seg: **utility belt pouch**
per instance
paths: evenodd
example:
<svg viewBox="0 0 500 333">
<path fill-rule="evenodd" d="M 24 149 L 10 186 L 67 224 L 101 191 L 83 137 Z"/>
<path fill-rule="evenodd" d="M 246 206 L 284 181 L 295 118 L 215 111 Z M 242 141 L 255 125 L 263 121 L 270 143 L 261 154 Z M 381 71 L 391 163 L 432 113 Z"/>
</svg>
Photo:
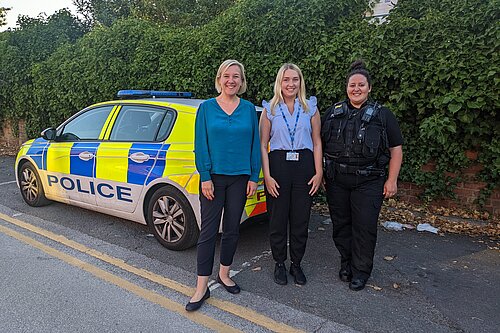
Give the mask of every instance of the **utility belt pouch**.
<svg viewBox="0 0 500 333">
<path fill-rule="evenodd" d="M 329 179 L 334 180 L 335 172 L 334 163 L 332 160 L 326 159 L 325 160 L 325 168 L 324 166 L 325 172 L 325 176 Z"/>
</svg>

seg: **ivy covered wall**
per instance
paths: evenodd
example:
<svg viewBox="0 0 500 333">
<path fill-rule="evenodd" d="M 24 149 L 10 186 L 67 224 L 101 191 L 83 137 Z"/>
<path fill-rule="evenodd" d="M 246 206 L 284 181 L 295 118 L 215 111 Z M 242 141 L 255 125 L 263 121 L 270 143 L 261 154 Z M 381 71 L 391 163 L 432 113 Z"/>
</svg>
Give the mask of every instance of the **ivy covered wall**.
<svg viewBox="0 0 500 333">
<path fill-rule="evenodd" d="M 365 60 L 373 75 L 372 97 L 387 105 L 397 116 L 405 136 L 404 157 L 401 179 L 421 187 L 420 199 L 426 200 L 454 196 L 455 185 L 464 181 L 464 171 L 476 162 L 484 166 L 475 177 L 484 184 L 475 204 L 484 204 L 499 183 L 500 159 L 499 82 L 500 0 L 400 0 L 383 24 L 375 23 L 364 17 L 369 0 L 241 0 L 225 2 L 226 8 L 201 24 L 172 24 L 138 15 L 136 10 L 105 25 L 96 24 L 91 27 L 64 10 L 46 19 L 26 21 L 17 30 L 0 33 L 0 118 L 6 120 L 25 119 L 29 137 L 35 137 L 44 128 L 55 125 L 87 105 L 113 98 L 119 89 L 152 89 L 193 91 L 199 99 L 214 96 L 213 78 L 219 64 L 228 57 L 238 59 L 246 65 L 249 87 L 244 97 L 258 104 L 264 98 L 270 99 L 275 75 L 282 62 L 294 62 L 303 69 L 309 94 L 318 96 L 320 110 L 345 97 L 345 74 L 350 63 L 359 57 Z M 478 154 L 473 162 L 465 155 L 471 151 Z"/>
</svg>

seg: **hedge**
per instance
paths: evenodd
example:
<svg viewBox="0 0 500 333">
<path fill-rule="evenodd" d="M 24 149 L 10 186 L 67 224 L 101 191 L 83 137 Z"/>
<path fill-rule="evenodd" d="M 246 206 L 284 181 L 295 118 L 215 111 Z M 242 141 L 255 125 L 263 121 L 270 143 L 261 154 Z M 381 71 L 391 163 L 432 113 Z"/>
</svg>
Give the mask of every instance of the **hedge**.
<svg viewBox="0 0 500 333">
<path fill-rule="evenodd" d="M 112 99 L 119 89 L 155 89 L 193 91 L 199 99 L 214 96 L 213 78 L 218 66 L 226 58 L 236 58 L 246 65 L 249 88 L 244 97 L 258 104 L 265 98 L 270 99 L 276 70 L 285 62 L 294 62 L 303 69 L 309 94 L 318 96 L 320 110 L 345 97 L 345 76 L 348 66 L 354 59 L 363 58 L 371 70 L 373 78 L 372 96 L 389 107 L 398 117 L 405 138 L 403 167 L 400 179 L 424 186 L 423 198 L 429 200 L 444 196 L 453 196 L 453 184 L 461 180 L 461 171 L 472 162 L 465 157 L 465 150 L 479 151 L 479 160 L 485 167 L 479 178 L 488 184 L 479 201 L 480 205 L 499 183 L 500 159 L 500 124 L 497 112 L 499 108 L 499 32 L 500 0 L 401 0 L 383 23 L 364 17 L 369 1 L 353 0 L 240 0 L 206 24 L 196 27 L 177 27 L 131 17 L 118 20 L 108 27 L 96 27 L 88 32 L 82 30 L 78 38 L 66 38 L 55 47 L 39 46 L 41 57 L 26 59 L 21 49 L 11 41 L 23 31 L 13 31 L 0 34 L 0 62 L 2 66 L 0 88 L 1 118 L 26 118 L 29 135 L 34 138 L 45 127 L 56 125 L 71 114 L 92 103 Z M 436 171 L 424 172 L 421 167 L 431 160 L 436 164 Z M 459 175 L 452 179 L 448 173 Z"/>
</svg>

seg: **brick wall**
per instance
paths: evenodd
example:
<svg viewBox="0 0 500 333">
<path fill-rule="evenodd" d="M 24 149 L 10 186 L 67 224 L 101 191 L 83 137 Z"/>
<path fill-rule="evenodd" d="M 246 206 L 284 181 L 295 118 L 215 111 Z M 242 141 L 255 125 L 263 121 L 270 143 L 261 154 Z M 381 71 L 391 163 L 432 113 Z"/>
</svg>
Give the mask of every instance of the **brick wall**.
<svg viewBox="0 0 500 333">
<path fill-rule="evenodd" d="M 478 197 L 480 192 L 486 185 L 486 183 L 475 180 L 475 175 L 483 169 L 483 166 L 477 163 L 473 163 L 470 167 L 464 170 L 462 175 L 465 181 L 457 183 L 453 192 L 456 194 L 457 199 L 443 199 L 435 200 L 430 203 L 433 206 L 439 206 L 453 208 L 476 209 L 485 210 L 496 216 L 500 216 L 500 188 L 497 187 L 486 201 L 482 209 L 474 203 Z M 423 191 L 423 187 L 407 182 L 398 182 L 398 198 L 409 203 L 421 204 L 419 196 Z M 435 171 L 435 164 L 431 162 L 422 167 L 422 171 Z M 477 153 L 473 152 L 466 152 L 467 156 L 472 160 L 477 160 Z M 457 175 L 452 173 L 446 173 L 447 176 L 453 177 Z"/>
<path fill-rule="evenodd" d="M 20 145 L 27 140 L 27 136 L 25 128 L 25 121 L 21 120 L 17 123 L 13 123 L 9 120 L 5 120 L 0 123 L 0 148 L 2 148 L 2 153 L 7 153 L 9 154 L 16 153 Z"/>
</svg>

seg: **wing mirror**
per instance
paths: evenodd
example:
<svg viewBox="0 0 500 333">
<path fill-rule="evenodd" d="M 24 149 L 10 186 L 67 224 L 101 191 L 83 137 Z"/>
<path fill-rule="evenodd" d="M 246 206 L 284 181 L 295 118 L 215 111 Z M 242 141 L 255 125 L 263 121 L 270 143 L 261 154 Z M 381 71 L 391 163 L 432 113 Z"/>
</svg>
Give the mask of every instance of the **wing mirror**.
<svg viewBox="0 0 500 333">
<path fill-rule="evenodd" d="M 51 127 L 52 128 L 48 128 L 42 131 L 41 134 L 42 138 L 49 141 L 52 141 L 56 139 L 57 132 L 56 129 Z"/>
</svg>

